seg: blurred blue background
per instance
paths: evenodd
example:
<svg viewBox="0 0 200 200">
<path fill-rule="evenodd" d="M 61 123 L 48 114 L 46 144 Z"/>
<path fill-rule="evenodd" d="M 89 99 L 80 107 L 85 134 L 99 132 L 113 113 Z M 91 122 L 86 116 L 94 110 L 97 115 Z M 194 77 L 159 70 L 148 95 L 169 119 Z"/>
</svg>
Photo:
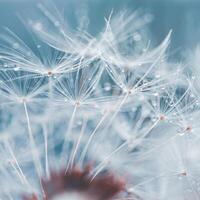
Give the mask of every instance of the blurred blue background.
<svg viewBox="0 0 200 200">
<path fill-rule="evenodd" d="M 131 11 L 138 9 L 149 13 L 153 15 L 153 20 L 149 27 L 151 35 L 150 39 L 156 43 L 158 43 L 163 39 L 170 29 L 173 29 L 173 33 L 172 37 L 171 48 L 172 52 L 176 58 L 180 58 L 181 53 L 187 49 L 191 49 L 195 47 L 200 41 L 200 0 L 54 0 L 55 4 L 61 4 L 69 14 L 71 17 L 75 11 L 76 12 L 84 7 L 84 8 L 88 9 L 90 21 L 92 25 L 91 31 L 95 33 L 102 25 L 104 21 L 104 16 L 108 16 L 113 9 L 115 13 L 125 8 Z M 0 0 L 0 25 L 1 27 L 5 26 L 10 28 L 16 32 L 21 34 L 25 37 L 25 30 L 22 23 L 17 16 L 20 13 L 26 13 L 27 17 L 29 13 L 35 6 L 38 1 L 36 0 Z"/>
</svg>

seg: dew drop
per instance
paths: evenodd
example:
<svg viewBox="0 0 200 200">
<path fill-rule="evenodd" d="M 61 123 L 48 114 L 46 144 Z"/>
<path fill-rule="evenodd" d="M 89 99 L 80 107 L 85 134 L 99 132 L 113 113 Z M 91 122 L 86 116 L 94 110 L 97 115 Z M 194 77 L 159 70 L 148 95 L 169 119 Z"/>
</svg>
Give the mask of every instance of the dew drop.
<svg viewBox="0 0 200 200">
<path fill-rule="evenodd" d="M 186 133 L 182 131 L 178 133 L 179 135 L 180 136 L 184 136 L 185 134 Z"/>
<path fill-rule="evenodd" d="M 110 91 L 111 89 L 111 84 L 107 82 L 107 83 L 104 84 L 104 90 L 106 91 Z"/>
<path fill-rule="evenodd" d="M 15 71 L 19 71 L 20 68 L 19 67 L 15 67 L 14 70 Z"/>
<path fill-rule="evenodd" d="M 136 31 L 133 35 L 133 37 L 134 41 L 138 42 L 139 41 L 142 39 L 141 35 L 137 32 Z"/>
<path fill-rule="evenodd" d="M 78 120 L 80 121 L 77 121 L 77 125 L 80 125 L 78 126 L 82 125 L 82 120 Z"/>
<path fill-rule="evenodd" d="M 14 49 L 18 49 L 20 47 L 19 43 L 13 43 L 13 47 Z"/>
<path fill-rule="evenodd" d="M 160 74 L 156 74 L 155 76 L 156 78 L 160 78 L 162 76 Z"/>
<path fill-rule="evenodd" d="M 55 21 L 54 24 L 57 28 L 58 27 L 60 26 L 60 22 L 59 21 Z"/>
<path fill-rule="evenodd" d="M 41 31 L 43 27 L 41 22 L 36 22 L 33 26 L 34 29 L 38 31 Z"/>
<path fill-rule="evenodd" d="M 152 95 L 156 96 L 159 96 L 159 93 L 155 93 Z"/>
<path fill-rule="evenodd" d="M 7 67 L 6 68 L 9 66 L 7 65 L 9 64 L 5 63 L 4 62 L 3 67 Z"/>
</svg>

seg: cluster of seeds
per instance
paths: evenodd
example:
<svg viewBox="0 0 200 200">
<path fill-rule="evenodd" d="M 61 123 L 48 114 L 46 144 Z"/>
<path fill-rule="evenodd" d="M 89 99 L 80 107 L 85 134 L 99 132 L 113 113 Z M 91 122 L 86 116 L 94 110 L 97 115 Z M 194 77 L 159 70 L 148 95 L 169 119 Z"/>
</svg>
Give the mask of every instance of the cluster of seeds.
<svg viewBox="0 0 200 200">
<path fill-rule="evenodd" d="M 197 50 L 193 57 L 194 62 L 183 66 L 179 63 L 170 62 L 167 57 L 167 53 L 171 35 L 171 30 L 158 47 L 151 48 L 145 37 L 145 26 L 152 18 L 148 15 L 141 16 L 139 12 L 129 13 L 125 11 L 108 16 L 105 20 L 105 25 L 97 35 L 91 35 L 85 27 L 72 29 L 62 16 L 56 7 L 48 5 L 38 4 L 42 17 L 41 19 L 26 19 L 25 23 L 34 36 L 34 42 L 27 42 L 9 29 L 4 29 L 0 35 L 0 200 L 15 200 L 19 199 L 32 200 L 166 200 L 200 200 L 200 160 L 199 119 L 200 115 L 199 104 L 200 81 L 198 77 L 199 71 L 197 58 L 200 54 Z"/>
</svg>

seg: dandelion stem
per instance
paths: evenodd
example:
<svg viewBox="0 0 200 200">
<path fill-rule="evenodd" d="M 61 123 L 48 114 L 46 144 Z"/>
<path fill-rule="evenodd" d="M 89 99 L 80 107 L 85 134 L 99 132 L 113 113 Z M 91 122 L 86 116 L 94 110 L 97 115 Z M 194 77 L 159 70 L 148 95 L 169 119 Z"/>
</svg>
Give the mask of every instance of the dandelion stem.
<svg viewBox="0 0 200 200">
<path fill-rule="evenodd" d="M 68 166 L 72 168 L 73 168 L 73 166 L 76 154 L 78 150 L 79 146 L 81 142 L 81 140 L 83 136 L 87 123 L 87 119 L 85 119 L 82 126 L 79 136 L 78 140 L 72 151 L 72 154 L 71 154 Z"/>
<path fill-rule="evenodd" d="M 14 153 L 10 145 L 7 141 L 3 142 L 5 143 L 5 145 L 8 149 L 11 155 L 11 156 L 15 163 L 17 167 L 17 170 L 13 163 L 10 164 L 12 165 L 14 169 L 16 169 L 17 173 L 19 176 L 22 182 L 23 183 L 24 183 L 30 188 L 31 188 L 29 182 L 28 183 L 27 179 L 22 170 Z"/>
<path fill-rule="evenodd" d="M 17 168 L 11 160 L 10 163 L 14 170 L 17 174 L 22 184 L 24 184 L 24 178 L 18 168 L 18 165 Z"/>
<path fill-rule="evenodd" d="M 41 185 L 41 167 L 39 159 L 37 156 L 37 150 L 34 140 L 31 127 L 30 122 L 30 120 L 27 108 L 26 101 L 23 101 L 23 104 L 25 112 L 27 124 L 30 144 L 33 160 L 36 172 L 37 175 L 40 183 Z M 34 152 L 34 151 L 36 151 L 36 156 Z"/>
<path fill-rule="evenodd" d="M 121 108 L 127 99 L 129 95 L 128 91 L 122 100 L 119 104 L 118 106 L 117 104 L 115 111 L 112 116 L 108 123 L 104 129 L 104 130 L 108 130 L 108 129 L 111 125 L 112 123 L 115 119 Z"/>
<path fill-rule="evenodd" d="M 53 94 L 53 89 L 52 76 L 51 76 L 49 77 L 48 78 L 48 87 L 50 96 L 49 99 L 52 100 Z"/>
<path fill-rule="evenodd" d="M 108 155 L 97 167 L 93 170 L 93 174 L 96 170 L 96 173 L 92 176 L 91 181 L 91 183 L 94 179 L 101 171 L 105 166 L 110 158 L 115 154 L 121 150 L 121 149 L 127 145 L 127 142 L 125 142 L 123 143 L 112 152 L 111 151 L 110 155 Z"/>
<path fill-rule="evenodd" d="M 67 132 L 65 133 L 63 145 L 61 152 L 60 163 L 61 161 L 61 166 L 65 163 L 65 159 L 67 154 L 67 138 L 70 136 L 71 132 L 71 131 L 73 127 L 74 122 L 77 109 L 77 104 L 75 104 L 73 112 L 70 120 L 69 123 L 67 130 Z"/>
<path fill-rule="evenodd" d="M 49 178 L 50 174 L 49 170 L 48 155 L 48 138 L 47 129 L 45 125 L 43 127 L 44 138 L 45 148 L 45 169 L 47 178 Z"/>
<path fill-rule="evenodd" d="M 106 118 L 110 112 L 109 109 L 102 117 L 101 119 L 91 134 L 85 147 L 83 151 L 83 152 L 80 157 L 80 162 L 81 166 L 84 160 L 89 146 L 95 134 L 99 128 Z M 122 101 L 120 103 L 118 107 L 112 117 L 110 121 L 109 120 L 109 125 L 106 126 L 106 128 L 110 128 L 108 127 L 110 126 L 112 122 L 115 118 L 121 107 L 123 105 L 127 98 L 129 94 L 127 93 L 124 97 Z"/>
<path fill-rule="evenodd" d="M 144 138 L 155 128 L 153 127 L 157 127 L 156 126 L 160 120 L 159 118 L 158 120 L 156 120 L 153 124 L 141 137 Z"/>
<path fill-rule="evenodd" d="M 95 134 L 101 125 L 104 121 L 108 114 L 108 112 L 106 112 L 102 117 L 97 125 L 93 131 L 90 135 L 90 136 L 87 143 L 86 144 L 84 149 L 80 157 L 79 164 L 80 162 L 81 166 L 84 160 L 89 146 Z"/>
</svg>

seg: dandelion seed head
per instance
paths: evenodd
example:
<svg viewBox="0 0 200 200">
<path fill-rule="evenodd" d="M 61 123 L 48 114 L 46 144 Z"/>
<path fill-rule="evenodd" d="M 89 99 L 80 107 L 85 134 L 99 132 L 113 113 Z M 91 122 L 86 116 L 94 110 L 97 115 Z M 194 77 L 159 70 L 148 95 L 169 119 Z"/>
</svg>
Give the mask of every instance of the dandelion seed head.
<svg viewBox="0 0 200 200">
<path fill-rule="evenodd" d="M 174 200 L 191 199 L 198 200 L 200 184 L 199 175 L 199 116 L 198 71 L 196 67 L 192 68 L 190 76 L 186 74 L 185 66 L 168 60 L 168 47 L 170 42 L 171 30 L 160 45 L 152 48 L 143 29 L 152 19 L 151 15 L 142 15 L 140 11 L 132 12 L 124 11 L 110 14 L 105 20 L 104 27 L 95 35 L 90 34 L 88 28 L 89 13 L 85 12 L 75 13 L 80 20 L 76 22 L 80 27 L 76 29 L 70 27 L 68 22 L 57 7 L 50 3 L 42 2 L 37 5 L 41 13 L 33 20 L 30 16 L 26 17 L 24 23 L 32 32 L 36 41 L 32 47 L 17 34 L 7 29 L 1 34 L 0 59 L 0 155 L 1 159 L 0 168 L 0 198 L 4 199 L 45 200 L 62 200 L 67 198 L 79 200 L 99 200 L 130 199 L 141 200 L 170 199 Z M 194 62 L 198 63 L 198 50 Z"/>
</svg>

